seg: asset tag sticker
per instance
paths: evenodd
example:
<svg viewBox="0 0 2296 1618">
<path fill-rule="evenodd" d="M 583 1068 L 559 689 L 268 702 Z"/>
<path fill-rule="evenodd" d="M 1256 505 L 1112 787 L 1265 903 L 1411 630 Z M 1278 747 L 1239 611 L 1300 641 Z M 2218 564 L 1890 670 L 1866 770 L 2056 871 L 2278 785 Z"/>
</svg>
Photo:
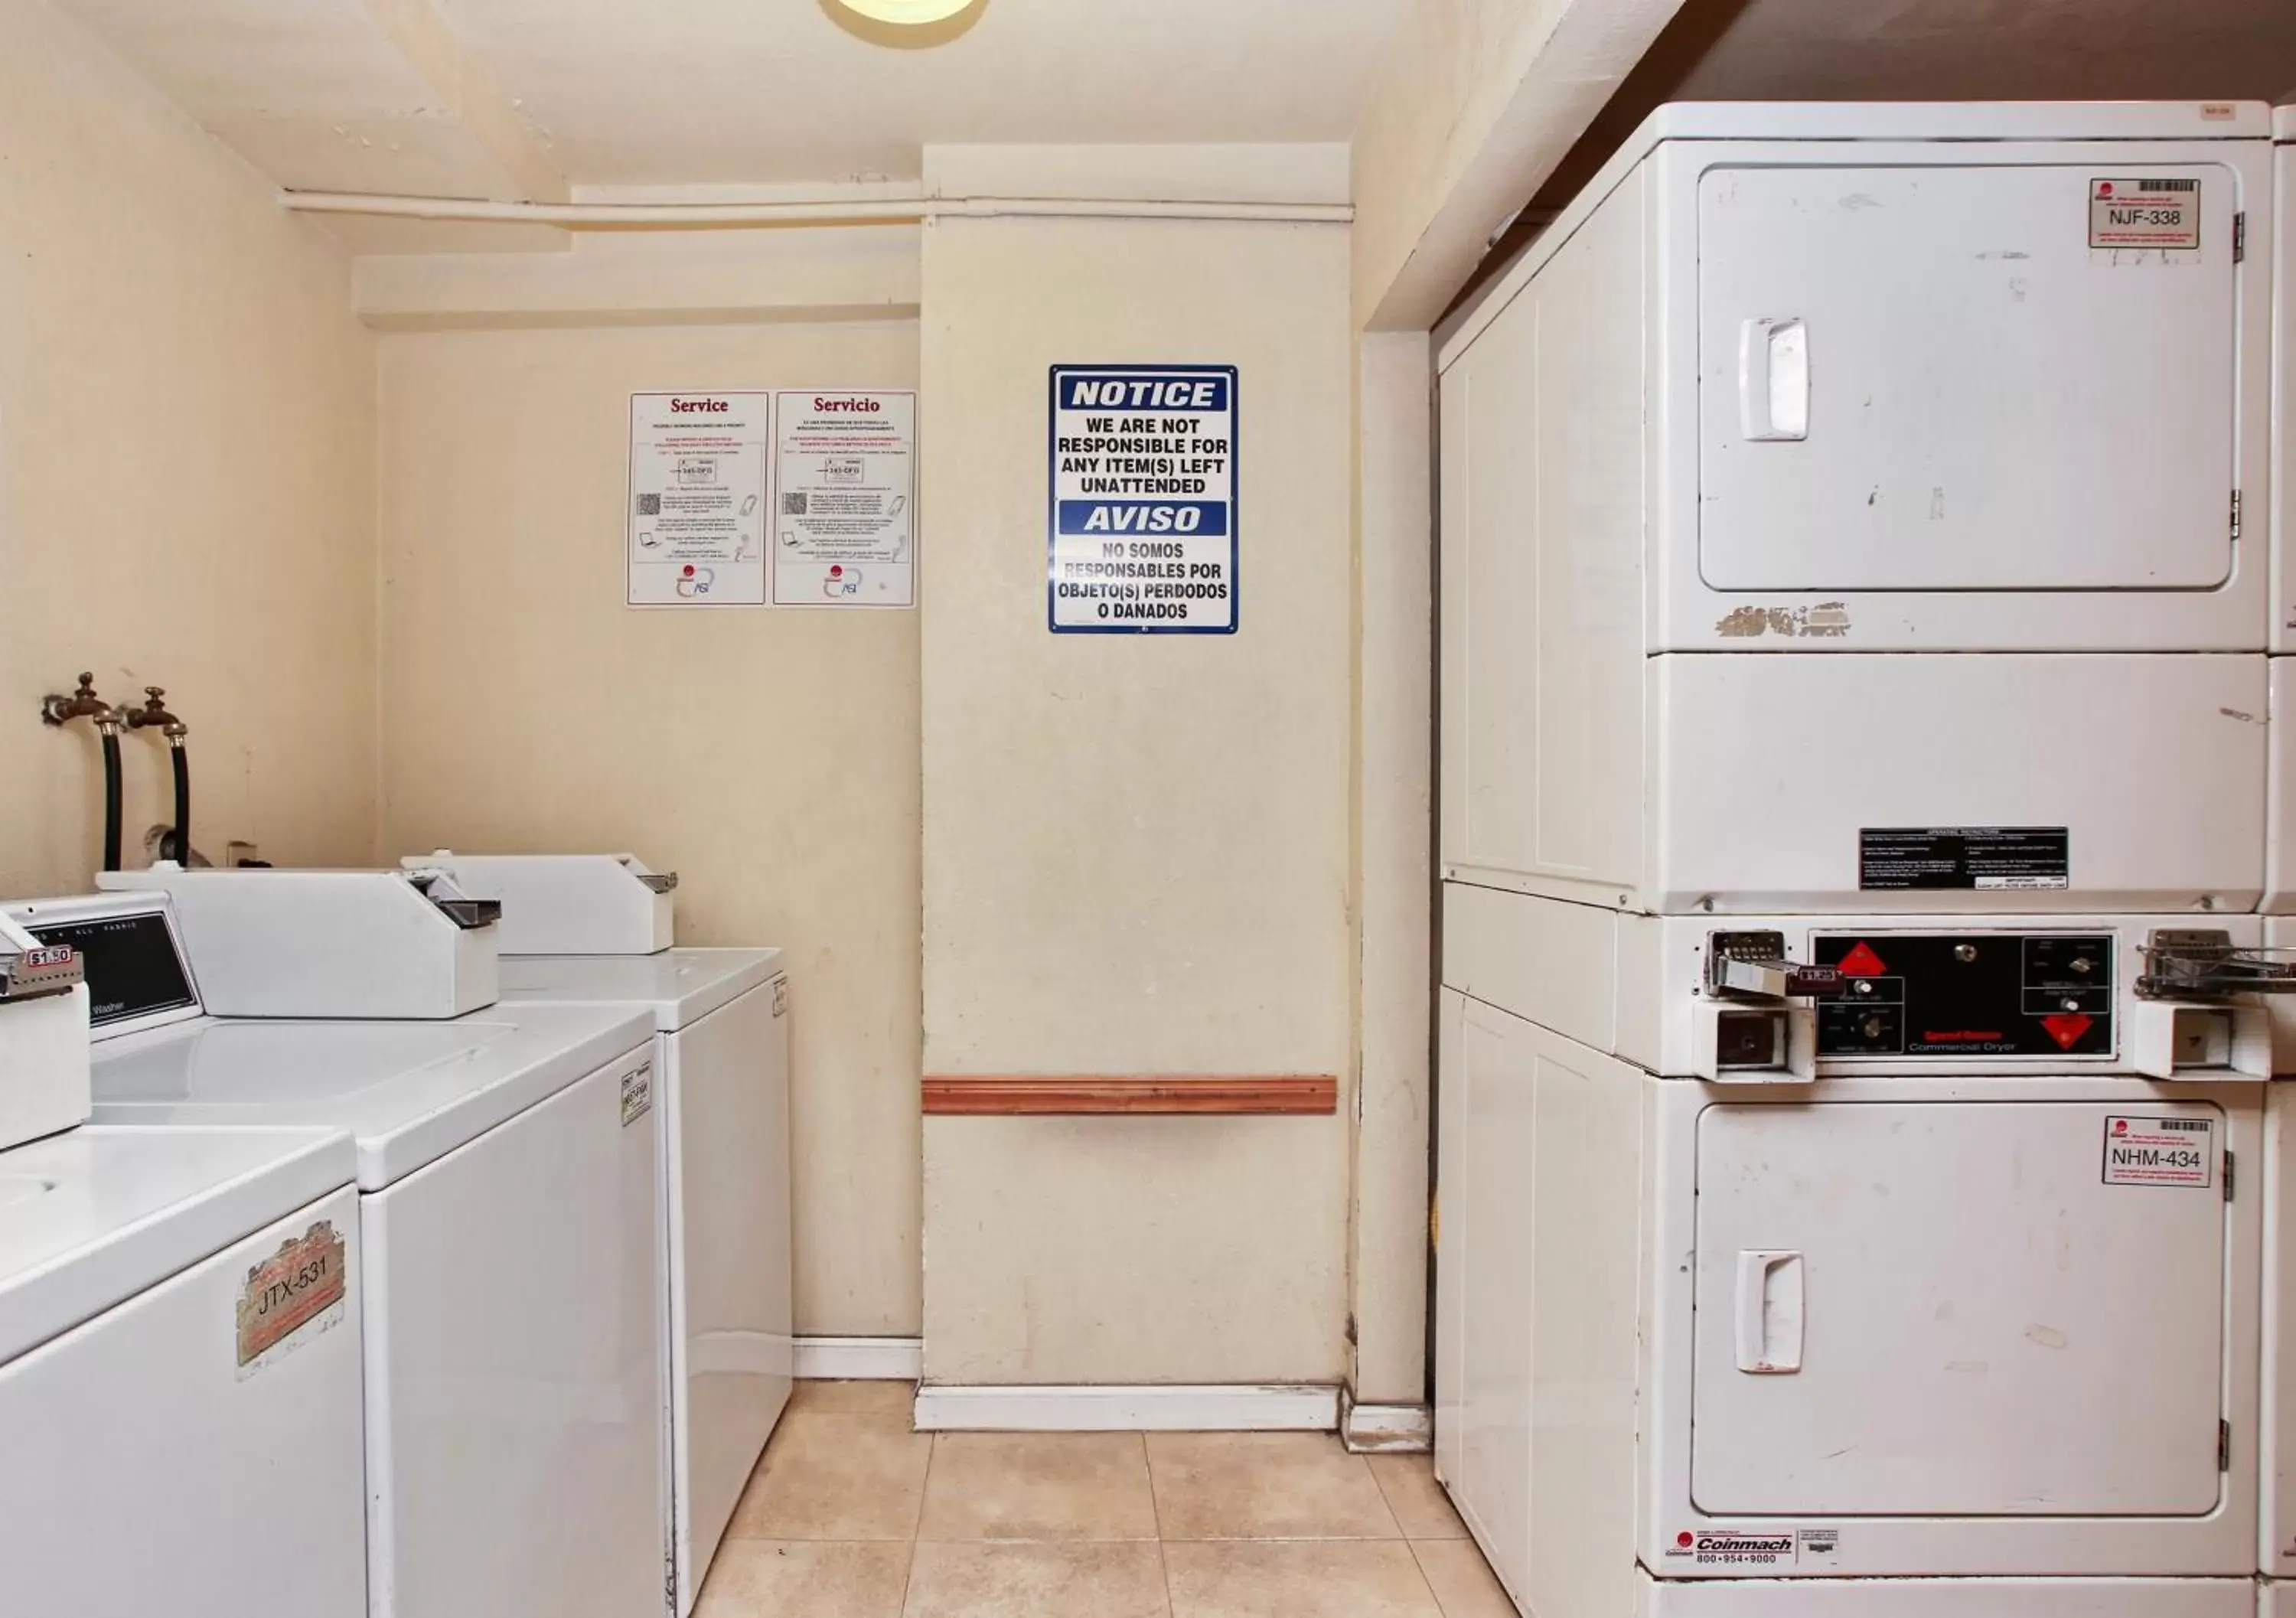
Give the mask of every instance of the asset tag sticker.
<svg viewBox="0 0 2296 1618">
<path fill-rule="evenodd" d="M 2090 182 L 2089 246 L 2093 249 L 2196 251 L 2201 247 L 2200 182 L 2193 178 L 2095 178 Z"/>
<path fill-rule="evenodd" d="M 2162 1187 L 2203 1189 L 2212 1187 L 2218 1156 L 2214 1120 L 2202 1117 L 2172 1118 L 2110 1115 L 2104 1121 L 2103 1181 L 2106 1185 Z"/>
<path fill-rule="evenodd" d="M 1693 1566 L 1740 1568 L 1790 1566 L 1798 1563 L 1798 1537 L 1793 1532 L 1759 1532 L 1687 1529 L 1678 1532 L 1666 1553 L 1669 1561 L 1682 1561 Z"/>
<path fill-rule="evenodd" d="M 783 1016 L 787 1010 L 788 999 L 787 979 L 776 979 L 774 983 L 770 1014 L 776 1018 Z"/>
<path fill-rule="evenodd" d="M 249 1267 L 235 1309 L 237 1379 L 245 1380 L 299 1343 L 306 1335 L 316 1335 L 343 1318 L 347 1283 L 346 1244 L 331 1220 L 314 1223 L 301 1237 L 284 1240 L 272 1256 Z"/>
<path fill-rule="evenodd" d="M 652 1070 L 650 1063 L 642 1065 L 623 1075 L 620 1081 L 621 1126 L 627 1129 L 651 1110 Z"/>
</svg>

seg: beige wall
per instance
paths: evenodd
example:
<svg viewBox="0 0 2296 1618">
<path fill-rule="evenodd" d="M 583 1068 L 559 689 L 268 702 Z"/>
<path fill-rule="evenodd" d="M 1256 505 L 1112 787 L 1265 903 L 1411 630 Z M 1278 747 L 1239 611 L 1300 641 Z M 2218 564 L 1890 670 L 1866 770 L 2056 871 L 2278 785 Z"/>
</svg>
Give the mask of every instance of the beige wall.
<svg viewBox="0 0 2296 1618">
<path fill-rule="evenodd" d="M 796 1001 L 793 1103 L 798 1331 L 809 1335 L 914 1335 L 918 1323 L 918 618 L 913 612 L 630 610 L 622 604 L 627 394 L 639 390 L 914 385 L 918 335 L 913 323 L 792 323 L 393 333 L 381 341 L 383 854 L 431 849 L 628 849 L 679 875 L 678 935 L 690 943 L 775 943 L 788 948 Z M 929 504 L 919 548 L 927 595 L 946 578 Z"/>
<path fill-rule="evenodd" d="M 1424 0 L 1409 10 L 1353 141 L 1354 248 L 1353 307 L 1358 326 L 1427 332 L 1473 269 L 1491 236 L 1529 199 L 1682 4 L 1682 0 Z"/>
<path fill-rule="evenodd" d="M 936 410 L 922 445 L 923 504 L 938 538 L 923 604 L 926 1068 L 931 1073 L 1350 1073 L 1350 442 L 1347 231 L 1333 226 L 1007 219 L 943 221 L 925 232 L 922 377 Z M 1338 1381 L 1345 1366 L 1349 1134 L 1346 1118 L 926 1121 L 925 1358 L 930 1380 L 964 1383 Z M 1241 631 L 1233 637 L 1052 636 L 1044 622 L 1046 367 L 1055 361 L 1201 361 L 1240 366 Z"/>
<path fill-rule="evenodd" d="M 1432 613 L 1431 347 L 1425 333 L 1367 333 L 1357 346 L 1357 694 L 1356 809 L 1360 1107 L 1356 1125 L 1351 1221 L 1351 1310 L 1357 1326 L 1349 1384 L 1359 1402 L 1414 1405 L 1424 1402 L 1430 1133 L 1431 1129 L 1430 1002 L 1432 980 Z"/>
<path fill-rule="evenodd" d="M 195 836 L 204 850 L 245 837 L 279 861 L 331 863 L 363 857 L 372 842 L 374 786 L 373 342 L 350 315 L 348 263 L 315 227 L 281 214 L 269 187 L 40 0 L 0 0 L 0 893 L 83 891 L 100 849 L 101 776 L 95 739 L 84 722 L 60 735 L 37 722 L 37 699 L 86 668 L 114 702 L 159 683 L 192 728 Z M 167 817 L 164 744 L 152 735 L 127 737 L 128 861 L 138 862 L 144 829 Z"/>
</svg>

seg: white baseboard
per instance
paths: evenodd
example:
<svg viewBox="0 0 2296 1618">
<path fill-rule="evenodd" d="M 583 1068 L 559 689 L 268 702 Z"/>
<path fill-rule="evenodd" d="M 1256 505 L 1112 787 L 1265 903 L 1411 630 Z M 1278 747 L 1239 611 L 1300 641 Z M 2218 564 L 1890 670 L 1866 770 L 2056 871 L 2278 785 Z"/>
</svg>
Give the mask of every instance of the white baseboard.
<svg viewBox="0 0 2296 1618">
<path fill-rule="evenodd" d="M 916 1382 L 922 1372 L 922 1339 L 914 1337 L 799 1336 L 795 1343 L 795 1377 L 803 1380 L 880 1380 Z"/>
<path fill-rule="evenodd" d="M 1332 1431 L 1337 1426 L 1339 1391 L 1336 1387 L 1303 1384 L 1257 1385 L 925 1385 L 919 1387 L 913 1422 L 918 1431 Z"/>
<path fill-rule="evenodd" d="M 1357 1452 L 1426 1452 L 1432 1449 L 1433 1427 L 1431 1409 L 1424 1405 L 1382 1405 L 1357 1403 L 1343 1396 L 1339 1432 L 1348 1450 Z"/>
</svg>

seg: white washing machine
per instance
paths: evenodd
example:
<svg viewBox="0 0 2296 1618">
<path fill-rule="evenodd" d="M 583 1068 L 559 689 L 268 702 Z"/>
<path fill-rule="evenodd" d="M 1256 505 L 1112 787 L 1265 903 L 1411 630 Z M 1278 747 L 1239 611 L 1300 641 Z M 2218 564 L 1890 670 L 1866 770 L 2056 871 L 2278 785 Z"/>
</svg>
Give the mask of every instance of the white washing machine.
<svg viewBox="0 0 2296 1618">
<path fill-rule="evenodd" d="M 787 984 L 776 949 L 671 948 L 652 955 L 503 957 L 504 1009 L 545 1005 L 610 1006 L 644 1013 L 652 1022 L 661 1113 L 663 1212 L 668 1230 L 667 1285 L 661 1294 L 669 1359 L 671 1513 L 678 1618 L 689 1613 L 736 1501 L 789 1398 L 794 1366 Z"/>
<path fill-rule="evenodd" d="M 2270 389 L 2271 119 L 2261 103 L 1689 105 L 1660 109 L 1467 315 L 1441 349 L 1442 874 L 1453 880 L 1649 912 L 2252 909 L 2260 891 L 2268 576 L 2263 540 Z"/>
<path fill-rule="evenodd" d="M 361 1237 L 352 1141 L 338 1130 L 234 1128 L 158 1131 L 86 1125 L 0 1154 L 0 1613 L 29 1618 L 244 1618 L 250 1613 L 364 1618 L 366 1598 L 361 1383 Z"/>
<path fill-rule="evenodd" d="M 1526 1612 L 1869 1614 L 1934 1580 L 1935 1612 L 2117 1613 L 2126 1581 L 2168 1580 L 2169 1612 L 2219 1612 L 2255 1573 L 2265 1121 L 2266 1015 L 2251 997 L 2210 998 L 2179 965 L 2216 958 L 2187 938 L 2189 917 L 1649 917 L 1447 886 L 1440 1020 L 1436 1467 L 1503 1581 Z M 2221 930 L 2227 957 L 2253 948 L 2259 920 L 2232 916 Z M 1655 1077 L 1656 1071 L 1704 1061 L 1713 1078 Z M 1825 990 L 1815 1007 L 1775 998 Z M 1758 1589 L 1792 1585 L 1773 1607 Z"/>
<path fill-rule="evenodd" d="M 98 1023 L 93 1079 L 96 1122 L 143 1125 L 325 1124 L 354 1136 L 364 1283 L 369 1618 L 498 1618 L 511 1613 L 613 1618 L 663 1610 L 668 1571 L 662 1523 L 665 1382 L 658 1309 L 663 1262 L 652 1020 L 627 1006 L 498 1006 L 452 1021 L 380 1023 L 226 1020 L 205 1016 L 163 894 L 118 893 L 13 906 L 10 913 L 45 941 L 72 944 L 84 955 Z"/>
<path fill-rule="evenodd" d="M 443 849 L 401 861 L 406 869 L 440 872 L 461 892 L 500 904 L 501 990 L 509 1003 L 618 1004 L 640 1007 L 653 1020 L 663 1107 L 665 1223 L 669 1235 L 664 1317 L 670 1374 L 670 1516 L 678 1618 L 689 1613 L 740 1494 L 789 1398 L 794 1366 L 789 1094 L 788 986 L 777 949 L 674 948 L 676 873 L 655 872 L 630 853 L 472 855 Z"/>
</svg>

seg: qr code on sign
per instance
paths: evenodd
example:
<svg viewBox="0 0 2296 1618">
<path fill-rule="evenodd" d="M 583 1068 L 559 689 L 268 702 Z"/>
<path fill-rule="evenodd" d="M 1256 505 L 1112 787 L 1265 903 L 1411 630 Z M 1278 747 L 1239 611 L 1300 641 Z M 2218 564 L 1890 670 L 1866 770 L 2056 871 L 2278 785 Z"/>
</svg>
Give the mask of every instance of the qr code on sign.
<svg viewBox="0 0 2296 1618">
<path fill-rule="evenodd" d="M 657 492 L 639 493 L 636 497 L 636 513 L 642 516 L 659 516 L 661 510 L 661 495 Z"/>
<path fill-rule="evenodd" d="M 782 515 L 801 517 L 807 515 L 808 497 L 806 491 L 783 492 L 781 504 Z"/>
</svg>

